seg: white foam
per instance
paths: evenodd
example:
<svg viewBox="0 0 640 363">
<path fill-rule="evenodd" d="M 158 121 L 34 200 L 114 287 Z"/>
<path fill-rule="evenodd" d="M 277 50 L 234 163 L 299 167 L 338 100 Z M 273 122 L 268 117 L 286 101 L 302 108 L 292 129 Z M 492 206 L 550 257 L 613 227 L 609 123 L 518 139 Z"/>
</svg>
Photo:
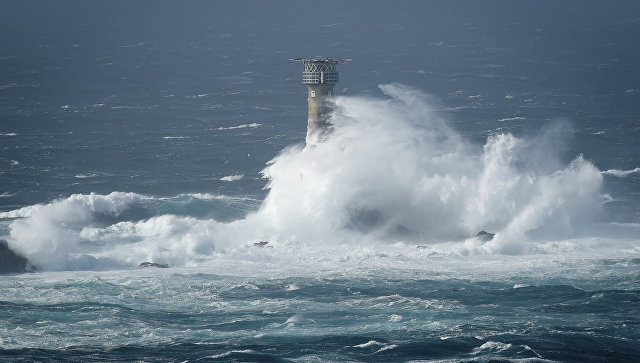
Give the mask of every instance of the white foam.
<svg viewBox="0 0 640 363">
<path fill-rule="evenodd" d="M 398 345 L 394 344 L 387 344 L 373 340 L 368 341 L 368 342 L 360 344 L 353 346 L 355 348 L 366 348 L 379 347 L 381 348 L 377 349 L 375 353 L 379 353 L 388 350 L 394 349 L 398 347 Z"/>
<path fill-rule="evenodd" d="M 395 348 L 399 346 L 395 344 L 391 344 L 381 347 L 378 351 L 377 349 L 376 353 L 383 352 L 383 351 L 395 349 Z"/>
<path fill-rule="evenodd" d="M 484 351 L 500 352 L 503 351 L 510 349 L 512 346 L 512 344 L 499 342 L 489 341 L 478 347 L 473 349 L 472 354 L 476 355 Z"/>
<path fill-rule="evenodd" d="M 236 181 L 240 180 L 244 178 L 244 174 L 239 174 L 235 175 L 231 175 L 220 178 L 221 181 L 225 181 L 229 182 Z"/>
<path fill-rule="evenodd" d="M 232 355 L 233 354 L 239 354 L 237 353 L 244 354 L 248 354 L 255 353 L 255 351 L 250 349 L 246 349 L 248 350 L 232 350 L 222 353 L 214 355 L 208 357 L 206 358 L 217 359 L 228 357 Z"/>
<path fill-rule="evenodd" d="M 356 345 L 352 347 L 359 348 L 366 348 L 377 345 L 383 345 L 383 343 L 378 342 L 374 340 L 372 340 L 365 343 L 364 343 L 357 345 Z"/>
<path fill-rule="evenodd" d="M 66 199 L 61 199 L 45 205 L 35 205 L 8 212 L 0 213 L 0 218 L 14 218 L 10 225 L 10 237 L 9 242 L 12 247 L 29 258 L 34 265 L 50 269 L 64 269 L 69 267 L 68 262 L 84 253 L 79 245 L 79 233 L 83 227 L 90 225 L 96 216 L 101 214 L 115 216 L 125 210 L 133 203 L 140 201 L 143 197 L 133 193 L 121 193 L 115 192 L 105 196 L 94 194 L 87 195 L 75 194 Z"/>
<path fill-rule="evenodd" d="M 501 122 L 512 121 L 519 120 L 523 120 L 527 119 L 526 117 L 516 116 L 517 117 L 512 117 L 499 119 L 496 121 Z"/>
<path fill-rule="evenodd" d="M 269 226 L 285 226 L 301 240 L 449 240 L 472 235 L 483 229 L 503 233 L 481 247 L 492 252 L 504 252 L 512 247 L 525 245 L 529 234 L 551 230 L 569 233 L 591 221 L 588 211 L 598 209 L 599 191 L 602 179 L 597 169 L 580 156 L 570 166 L 562 166 L 553 153 L 552 141 L 565 131 L 560 125 L 551 127 L 534 140 L 521 139 L 509 134 L 492 135 L 482 148 L 467 143 L 432 111 L 428 97 L 420 92 L 398 85 L 388 85 L 381 88 L 391 98 L 383 101 L 360 98 L 336 98 L 337 106 L 340 111 L 333 119 L 335 134 L 325 142 L 304 152 L 295 147 L 287 149 L 274 159 L 264 173 L 269 180 L 270 191 L 259 213 Z"/>
<path fill-rule="evenodd" d="M 611 169 L 600 173 L 607 175 L 612 175 L 618 177 L 626 177 L 633 174 L 640 173 L 640 167 L 629 170 L 623 170 Z"/>
<path fill-rule="evenodd" d="M 301 314 L 296 314 L 292 316 L 285 321 L 285 324 L 289 324 L 299 322 L 303 319 L 303 315 Z"/>
<path fill-rule="evenodd" d="M 99 174 L 93 173 L 88 173 L 84 174 L 79 174 L 75 175 L 75 178 L 82 179 L 90 178 L 94 178 L 99 176 Z"/>
<path fill-rule="evenodd" d="M 250 124 L 244 124 L 236 126 L 226 127 L 219 127 L 218 130 L 231 130 L 235 129 L 252 128 L 256 128 L 262 125 L 258 123 L 252 123 Z"/>
</svg>

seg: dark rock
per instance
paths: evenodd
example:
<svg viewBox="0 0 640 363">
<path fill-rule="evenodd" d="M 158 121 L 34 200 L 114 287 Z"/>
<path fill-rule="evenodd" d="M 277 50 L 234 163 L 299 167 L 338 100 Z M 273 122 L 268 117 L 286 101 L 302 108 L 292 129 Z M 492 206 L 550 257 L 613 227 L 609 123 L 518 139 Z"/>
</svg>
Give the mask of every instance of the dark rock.
<svg viewBox="0 0 640 363">
<path fill-rule="evenodd" d="M 145 267 L 143 268 L 150 267 L 165 268 L 169 268 L 169 265 L 167 264 L 162 264 L 150 262 L 144 262 L 140 264 L 139 267 Z"/>
<path fill-rule="evenodd" d="M 17 273 L 32 272 L 34 269 L 29 263 L 26 258 L 16 253 L 10 249 L 6 240 L 0 240 L 0 274 L 13 273 Z"/>
<path fill-rule="evenodd" d="M 266 245 L 270 242 L 266 241 L 259 241 L 261 242 L 256 242 L 252 245 L 258 247 L 263 247 L 268 246 Z M 268 247 L 270 247 L 269 245 Z"/>
<path fill-rule="evenodd" d="M 495 234 L 484 231 L 481 231 L 476 234 L 476 238 L 477 238 L 482 242 L 486 242 L 490 241 L 494 238 Z"/>
</svg>

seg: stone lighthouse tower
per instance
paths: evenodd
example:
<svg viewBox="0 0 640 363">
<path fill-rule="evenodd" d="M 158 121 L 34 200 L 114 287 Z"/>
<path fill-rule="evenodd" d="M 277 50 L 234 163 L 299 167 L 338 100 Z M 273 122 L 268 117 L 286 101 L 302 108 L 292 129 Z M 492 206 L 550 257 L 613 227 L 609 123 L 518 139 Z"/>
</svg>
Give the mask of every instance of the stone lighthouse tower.
<svg viewBox="0 0 640 363">
<path fill-rule="evenodd" d="M 296 58 L 290 60 L 302 62 L 305 67 L 302 79 L 303 83 L 307 85 L 308 89 L 308 123 L 306 139 L 307 146 L 314 145 L 321 141 L 324 135 L 327 133 L 329 125 L 327 121 L 331 110 L 331 105 L 328 101 L 332 96 L 334 87 L 338 80 L 338 73 L 336 69 L 337 62 L 348 61 L 352 59 L 330 58 Z"/>
</svg>

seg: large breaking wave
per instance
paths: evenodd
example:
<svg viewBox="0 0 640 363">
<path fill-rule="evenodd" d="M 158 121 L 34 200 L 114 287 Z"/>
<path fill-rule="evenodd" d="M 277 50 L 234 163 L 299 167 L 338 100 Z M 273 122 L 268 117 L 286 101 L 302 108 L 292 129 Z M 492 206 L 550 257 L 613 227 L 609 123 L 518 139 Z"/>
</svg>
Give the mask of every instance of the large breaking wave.
<svg viewBox="0 0 640 363">
<path fill-rule="evenodd" d="M 364 248 L 406 247 L 403 253 L 426 252 L 444 254 L 516 254 L 544 252 L 548 244 L 589 236 L 597 222 L 603 199 L 601 195 L 602 173 L 579 154 L 568 164 L 560 158 L 564 138 L 572 132 L 567 122 L 557 121 L 544 128 L 538 135 L 525 138 L 506 133 L 491 134 L 484 145 L 476 145 L 466 140 L 436 113 L 427 94 L 404 86 L 395 84 L 380 86 L 386 98 L 338 97 L 332 119 L 333 131 L 329 138 L 315 147 L 291 146 L 272 159 L 263 172 L 269 191 L 264 201 L 218 196 L 194 195 L 163 199 L 117 192 L 106 195 L 76 195 L 44 205 L 36 205 L 0 214 L 5 221 L 10 246 L 30 259 L 34 265 L 46 270 L 132 267 L 145 260 L 180 266 L 190 266 L 210 263 L 221 256 L 277 259 L 279 255 L 296 255 L 302 250 L 315 251 L 327 247 L 329 251 L 344 253 Z M 481 229 L 497 234 L 492 240 L 481 240 L 473 237 Z M 271 248 L 259 255 L 254 243 L 266 240 Z M 189 208 L 206 210 L 195 214 Z M 581 241 L 570 247 L 579 250 Z M 205 203 L 213 199 L 219 203 Z"/>
</svg>

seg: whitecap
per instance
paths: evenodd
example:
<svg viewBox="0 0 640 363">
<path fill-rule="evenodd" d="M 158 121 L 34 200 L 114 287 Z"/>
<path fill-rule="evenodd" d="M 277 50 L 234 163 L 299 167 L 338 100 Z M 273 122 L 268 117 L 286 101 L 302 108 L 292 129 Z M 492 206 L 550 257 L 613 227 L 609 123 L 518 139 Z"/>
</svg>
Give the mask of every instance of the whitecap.
<svg viewBox="0 0 640 363">
<path fill-rule="evenodd" d="M 373 340 L 368 341 L 368 342 L 360 344 L 353 346 L 355 348 L 368 348 L 374 346 L 383 346 L 386 344 Z"/>
<path fill-rule="evenodd" d="M 525 117 L 518 116 L 514 117 L 511 117 L 499 119 L 496 121 L 501 122 L 502 122 L 518 120 L 524 120 L 528 119 Z"/>
<path fill-rule="evenodd" d="M 391 350 L 396 348 L 399 346 L 395 344 L 390 344 L 382 347 L 374 353 L 379 353 L 387 350 Z"/>
<path fill-rule="evenodd" d="M 220 178 L 221 181 L 225 181 L 229 182 L 236 181 L 240 180 L 244 178 L 244 174 L 239 174 L 235 175 L 231 175 Z"/>
<path fill-rule="evenodd" d="M 626 177 L 632 174 L 639 173 L 640 173 L 640 167 L 639 167 L 629 170 L 625 170 L 611 169 L 606 171 L 602 171 L 601 173 L 607 175 L 612 175 L 618 177 Z"/>
<path fill-rule="evenodd" d="M 301 321 L 303 316 L 301 315 L 303 314 L 296 314 L 288 318 L 285 322 L 285 324 L 295 323 Z"/>
<path fill-rule="evenodd" d="M 295 284 L 292 283 L 287 286 L 286 291 L 294 291 L 299 290 L 299 287 Z"/>
<path fill-rule="evenodd" d="M 472 350 L 472 355 L 476 355 L 484 351 L 501 352 L 510 349 L 513 345 L 509 343 L 496 342 L 492 341 L 487 341 L 487 342 L 483 344 L 479 347 L 477 347 Z"/>
<path fill-rule="evenodd" d="M 381 347 L 375 351 L 375 353 L 379 353 L 388 350 L 394 349 L 398 347 L 398 345 L 394 344 L 388 344 L 380 342 L 373 340 L 368 341 L 368 342 L 353 346 L 351 347 L 358 348 L 366 348 Z"/>
<path fill-rule="evenodd" d="M 258 123 L 252 123 L 250 124 L 244 124 L 236 126 L 224 127 L 220 127 L 216 129 L 219 130 L 231 130 L 235 129 L 252 128 L 256 128 L 262 125 Z"/>
<path fill-rule="evenodd" d="M 248 354 L 255 353 L 255 351 L 250 349 L 245 349 L 247 350 L 231 350 L 220 354 L 214 355 L 205 358 L 218 359 L 228 357 L 232 355 L 233 354 Z"/>
<path fill-rule="evenodd" d="M 93 173 L 88 173 L 84 174 L 79 174 L 75 175 L 75 178 L 82 179 L 90 178 L 94 178 L 99 176 L 99 174 Z"/>
<path fill-rule="evenodd" d="M 80 234 L 83 228 L 91 225 L 94 220 L 103 216 L 115 217 L 126 210 L 133 204 L 141 201 L 144 197 L 134 193 L 114 192 L 108 195 L 88 194 L 74 194 L 67 198 L 54 201 L 48 204 L 40 204 L 0 213 L 0 218 L 14 219 L 10 224 L 10 237 L 8 241 L 11 247 L 20 252 L 37 266 L 41 267 L 46 270 L 77 269 L 79 258 L 86 262 L 90 259 L 101 263 L 107 261 L 106 256 L 90 256 L 78 250 L 81 242 Z M 122 267 L 120 262 L 111 265 L 115 267 Z M 99 268 L 104 269 L 104 263 Z"/>
</svg>

